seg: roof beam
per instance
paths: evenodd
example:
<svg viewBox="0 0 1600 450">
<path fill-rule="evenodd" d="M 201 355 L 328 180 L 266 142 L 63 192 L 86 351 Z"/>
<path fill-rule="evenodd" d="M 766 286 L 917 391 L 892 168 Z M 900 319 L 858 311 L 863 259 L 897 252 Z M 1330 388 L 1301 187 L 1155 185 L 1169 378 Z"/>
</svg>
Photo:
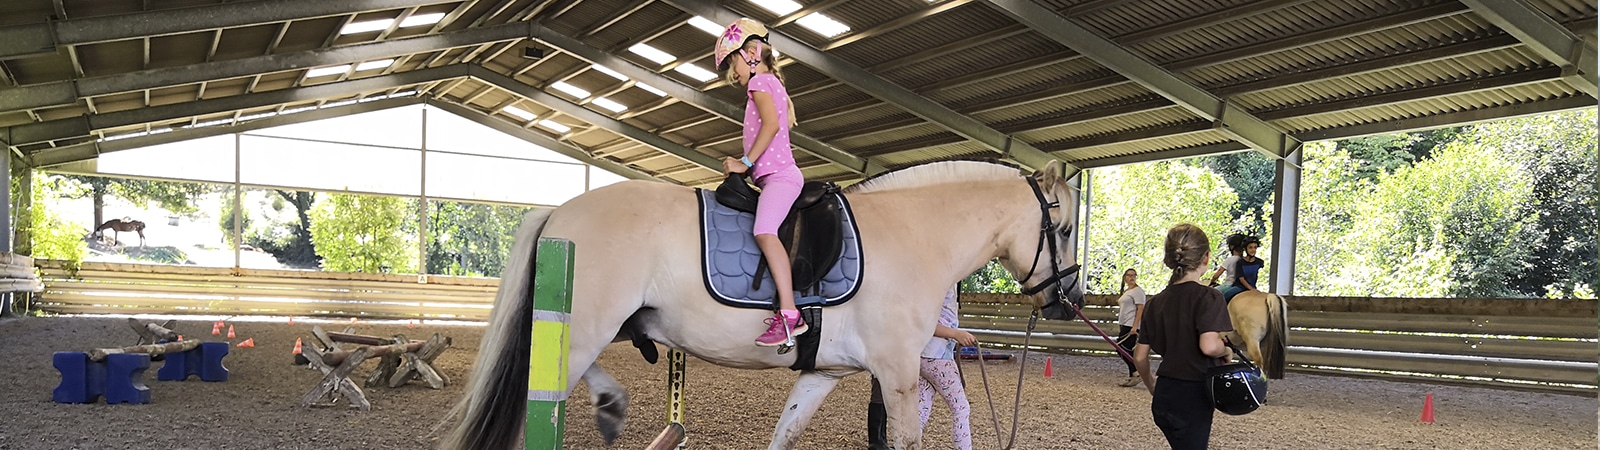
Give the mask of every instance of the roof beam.
<svg viewBox="0 0 1600 450">
<path fill-rule="evenodd" d="M 251 2 L 226 3 L 197 7 L 150 11 L 128 14 L 64 20 L 0 28 L 0 59 L 57 52 L 57 46 L 83 44 L 178 34 L 216 29 L 240 27 L 330 16 L 353 15 L 362 12 L 416 7 L 447 2 L 451 0 L 365 0 L 357 2 L 340 2 L 285 0 L 264 0 Z"/>
<path fill-rule="evenodd" d="M 658 181 L 666 181 L 646 173 L 636 168 L 606 159 L 592 156 L 585 150 L 558 140 L 540 132 L 527 129 L 504 120 L 495 119 L 489 114 L 470 107 L 442 101 L 427 101 L 429 105 L 433 106 L 525 141 L 630 179 Z"/>
<path fill-rule="evenodd" d="M 1470 124 L 1480 122 L 1595 107 L 1594 99 L 1583 96 L 1574 96 L 1557 99 L 1508 105 L 1398 120 L 1391 120 L 1326 129 L 1296 134 L 1297 138 L 1305 142 L 1344 139 L 1372 135 L 1396 133 Z M 1127 164 L 1231 153 L 1249 149 L 1242 144 L 1235 142 L 1221 143 L 1147 153 L 1074 161 L 1083 168 L 1094 168 Z"/>
<path fill-rule="evenodd" d="M 1390 120 L 1298 133 L 1297 137 L 1307 142 L 1312 141 L 1342 139 L 1381 134 L 1385 134 L 1463 125 L 1492 120 L 1501 120 L 1516 117 L 1595 107 L 1595 99 L 1580 95 L 1562 98 L 1499 106 L 1441 114 L 1396 120 Z"/>
<path fill-rule="evenodd" d="M 1249 146 L 1236 142 L 1225 142 L 1223 143 L 1213 144 L 1136 154 L 1076 161 L 1076 163 L 1085 168 L 1096 168 L 1138 163 L 1161 161 L 1231 153 L 1250 150 Z"/>
<path fill-rule="evenodd" d="M 1223 133 L 1261 152 L 1280 158 L 1299 146 L 1299 141 L 1276 127 L 1252 115 L 1242 108 L 1228 103 L 1168 71 L 1136 55 L 1117 44 L 1029 0 L 986 0 L 991 4 L 1038 32 L 1112 69 L 1203 118 L 1214 122 Z"/>
<path fill-rule="evenodd" d="M 529 33 L 529 23 L 520 23 L 464 30 L 417 37 L 230 60 L 25 86 L 0 91 L 0 110 L 29 109 L 73 104 L 80 98 L 154 89 L 284 71 L 343 64 L 352 64 L 364 61 L 500 41 L 526 38 Z"/>
<path fill-rule="evenodd" d="M 701 153 L 677 143 L 579 105 L 481 66 L 469 66 L 472 77 L 574 118 L 600 127 L 612 132 L 649 145 L 710 170 L 720 173 L 723 167 L 721 160 L 716 157 Z"/>
<path fill-rule="evenodd" d="M 1323 102 L 1259 112 L 1259 117 L 1269 120 L 1277 120 L 1350 110 L 1375 106 L 1393 104 L 1430 98 L 1487 91 L 1560 79 L 1564 71 L 1556 66 L 1537 69 L 1526 70 L 1457 81 L 1445 82 L 1408 89 L 1385 92 L 1344 99 Z"/>
<path fill-rule="evenodd" d="M 913 24 L 925 18 L 960 7 L 972 2 L 974 0 L 946 0 L 909 13 L 882 24 L 834 38 L 822 46 L 819 50 L 826 51 L 841 47 L 861 40 L 888 33 Z"/>
<path fill-rule="evenodd" d="M 250 121 L 232 125 L 223 125 L 175 130 L 171 132 L 107 141 L 91 141 L 79 144 L 47 149 L 33 153 L 30 157 L 33 163 L 40 167 L 50 166 L 92 159 L 101 154 L 177 142 L 250 131 L 278 126 L 302 123 L 418 104 L 422 103 L 422 99 L 417 97 L 404 97 L 357 103 Z"/>
<path fill-rule="evenodd" d="M 632 63 L 626 59 L 587 45 L 578 40 L 561 34 L 542 25 L 534 24 L 532 34 L 533 38 L 573 55 L 616 71 L 632 79 L 662 90 L 670 96 L 707 111 L 724 119 L 738 123 L 742 121 L 744 113 L 742 106 L 736 106 L 650 70 Z M 803 131 L 793 130 L 790 138 L 800 147 L 824 160 L 837 164 L 857 173 L 875 174 L 886 169 L 882 166 L 869 160 L 855 156 L 812 137 Z"/>
<path fill-rule="evenodd" d="M 818 50 L 776 31 L 770 31 L 769 40 L 787 56 L 830 75 L 859 90 L 882 99 L 966 138 L 984 145 L 1002 157 L 1012 159 L 1031 169 L 1040 169 L 1055 158 L 1025 142 L 1002 133 L 975 119 L 958 113 L 938 103 L 921 96 L 841 59 Z M 718 23 L 731 23 L 739 17 L 738 13 L 725 8 L 710 0 L 665 0 L 670 4 Z"/>
<path fill-rule="evenodd" d="M 1597 97 L 1597 57 L 1595 49 L 1588 47 L 1584 41 L 1548 16 L 1522 0 L 1460 0 L 1477 14 L 1527 45 L 1529 49 L 1555 65 L 1563 69 L 1563 78 L 1569 84 L 1592 97 Z"/>
<path fill-rule="evenodd" d="M 308 100 L 338 98 L 401 87 L 466 76 L 468 71 L 466 66 L 418 70 L 356 80 L 322 84 L 292 89 L 285 89 L 91 115 L 13 126 L 11 131 L 16 141 L 13 145 L 37 143 L 91 135 L 95 131 L 233 111 L 240 111 Z"/>
</svg>

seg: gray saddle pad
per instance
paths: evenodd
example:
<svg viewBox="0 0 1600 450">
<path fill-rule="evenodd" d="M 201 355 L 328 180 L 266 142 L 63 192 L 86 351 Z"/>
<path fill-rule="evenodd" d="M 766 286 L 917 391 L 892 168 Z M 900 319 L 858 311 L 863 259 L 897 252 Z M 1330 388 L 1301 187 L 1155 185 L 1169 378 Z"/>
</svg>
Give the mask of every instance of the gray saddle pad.
<svg viewBox="0 0 1600 450">
<path fill-rule="evenodd" d="M 717 203 L 713 190 L 695 189 L 699 199 L 703 276 L 708 292 L 719 302 L 729 306 L 745 308 L 774 309 L 775 292 L 769 271 L 764 271 L 760 290 L 751 291 L 751 286 L 754 274 L 763 256 L 753 237 L 754 215 L 737 211 Z M 862 272 L 862 251 L 852 211 L 844 196 L 835 194 L 827 201 L 837 201 L 841 203 L 844 240 L 839 260 L 820 282 L 818 295 L 802 299 L 802 293 L 796 293 L 797 303 L 820 303 L 824 306 L 833 306 L 849 300 L 859 289 Z"/>
</svg>

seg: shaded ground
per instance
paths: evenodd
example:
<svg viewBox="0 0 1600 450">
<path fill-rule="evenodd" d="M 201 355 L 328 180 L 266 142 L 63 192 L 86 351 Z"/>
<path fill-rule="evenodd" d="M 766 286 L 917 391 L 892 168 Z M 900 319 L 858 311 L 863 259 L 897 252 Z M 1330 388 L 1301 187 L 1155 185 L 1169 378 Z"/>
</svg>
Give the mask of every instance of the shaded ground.
<svg viewBox="0 0 1600 450">
<path fill-rule="evenodd" d="M 0 360 L 6 361 L 10 382 L 0 384 L 0 449 L 108 448 L 239 449 L 422 449 L 434 446 L 436 424 L 461 393 L 482 329 L 474 326 L 356 324 L 359 333 L 378 335 L 402 334 L 421 339 L 437 331 L 453 338 L 456 346 L 443 354 L 435 365 L 456 382 L 439 392 L 415 382 L 399 389 L 367 388 L 373 410 L 365 413 L 341 408 L 301 409 L 297 401 L 321 376 L 289 361 L 295 337 L 309 337 L 310 324 L 301 319 L 292 327 L 282 322 L 233 322 L 239 339 L 255 338 L 257 349 L 235 349 L 226 359 L 233 376 L 225 383 L 155 382 L 156 362 L 145 375 L 154 400 L 149 405 L 53 404 L 49 395 L 60 379 L 50 363 L 50 353 L 132 344 L 136 337 L 121 318 L 27 318 L 0 322 Z M 1211 446 L 1218 449 L 1434 449 L 1593 448 L 1596 444 L 1596 400 L 1590 397 L 1364 380 L 1290 373 L 1287 379 L 1272 382 L 1271 404 L 1245 417 L 1218 416 Z M 1149 396 L 1141 388 L 1119 388 L 1121 364 L 1110 358 L 1055 356 L 1053 379 L 1042 378 L 1043 356 L 1028 364 L 1016 449 L 1149 449 L 1166 447 L 1148 415 Z M 723 369 L 691 358 L 688 369 L 690 448 L 764 449 L 795 374 L 787 370 L 747 371 Z M 600 361 L 628 388 L 633 400 L 628 426 L 616 449 L 643 448 L 666 421 L 666 366 L 646 364 L 626 343 L 610 347 Z M 865 406 L 870 385 L 866 376 L 846 378 L 830 396 L 798 447 L 812 449 L 865 449 Z M 586 391 L 581 385 L 569 405 L 568 448 L 601 448 Z M 974 411 L 975 448 L 997 448 L 977 364 L 963 363 Z M 1010 405 L 1018 363 L 988 365 L 1002 427 L 1009 429 Z M 929 423 L 928 448 L 950 448 L 948 414 L 941 405 Z M 209 340 L 210 319 L 180 321 L 177 330 Z M 1434 393 L 1437 424 L 1417 423 L 1424 395 Z M 357 374 L 364 377 L 377 363 L 368 362 Z M 323 324 L 335 332 L 347 323 Z"/>
</svg>

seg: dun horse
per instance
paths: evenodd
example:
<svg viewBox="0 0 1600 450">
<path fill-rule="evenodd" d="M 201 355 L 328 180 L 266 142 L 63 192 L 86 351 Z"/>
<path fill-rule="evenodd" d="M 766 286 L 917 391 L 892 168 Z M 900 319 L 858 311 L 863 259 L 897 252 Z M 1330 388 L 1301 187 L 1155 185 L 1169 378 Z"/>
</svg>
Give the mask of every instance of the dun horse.
<svg viewBox="0 0 1600 450">
<path fill-rule="evenodd" d="M 770 449 L 792 448 L 826 396 L 844 376 L 870 370 L 882 384 L 888 411 L 891 445 L 901 449 L 919 449 L 921 433 L 916 396 L 919 350 L 932 334 L 943 296 L 948 288 L 996 257 L 1033 294 L 1029 297 L 1047 318 L 1068 319 L 1073 312 L 1062 300 L 1081 304 L 1082 292 L 1072 275 L 1076 260 L 1067 246 L 1075 237 L 1076 192 L 1068 186 L 1061 163 L 1052 163 L 1032 176 L 1022 176 L 1016 168 L 992 163 L 961 161 L 924 164 L 877 176 L 845 190 L 854 211 L 864 257 L 861 289 L 849 302 L 827 308 L 815 370 L 802 372 L 787 401 L 772 392 L 770 408 L 783 411 L 771 439 Z M 524 422 L 532 308 L 530 296 L 535 242 L 542 236 L 572 240 L 575 247 L 568 392 L 580 381 L 587 383 L 601 431 L 608 444 L 623 429 L 628 395 L 596 360 L 607 344 L 641 333 L 656 342 L 722 366 L 755 370 L 789 367 L 799 352 L 784 354 L 752 344 L 770 311 L 732 308 L 714 302 L 703 282 L 698 244 L 697 196 L 687 187 L 630 180 L 585 193 L 555 209 L 530 212 L 517 233 L 467 394 L 455 411 L 463 419 L 442 447 L 449 449 L 506 449 L 516 444 Z M 741 386 L 723 385 L 707 389 L 746 389 Z"/>
<path fill-rule="evenodd" d="M 1282 379 L 1286 364 L 1285 357 L 1287 342 L 1287 305 L 1280 295 L 1256 291 L 1245 291 L 1235 296 L 1228 304 L 1228 309 L 1234 329 L 1229 341 L 1236 343 L 1243 343 L 1250 359 L 1260 365 L 1269 379 Z"/>
</svg>

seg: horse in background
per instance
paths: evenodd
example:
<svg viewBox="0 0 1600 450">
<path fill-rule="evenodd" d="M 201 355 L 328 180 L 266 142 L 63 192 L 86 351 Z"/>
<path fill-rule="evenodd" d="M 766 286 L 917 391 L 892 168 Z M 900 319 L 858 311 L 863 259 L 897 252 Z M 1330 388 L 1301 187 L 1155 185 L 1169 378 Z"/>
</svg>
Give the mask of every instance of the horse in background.
<svg viewBox="0 0 1600 450">
<path fill-rule="evenodd" d="M 1285 357 L 1287 342 L 1287 306 L 1285 301 L 1280 295 L 1251 290 L 1237 294 L 1228 304 L 1228 310 L 1234 330 L 1228 335 L 1230 342 L 1243 344 L 1249 358 L 1261 367 L 1269 379 L 1282 379 L 1286 364 Z"/>
<path fill-rule="evenodd" d="M 114 234 L 113 243 L 117 242 L 120 236 L 120 232 L 136 232 L 140 239 L 140 247 L 145 247 L 145 236 L 143 232 L 145 225 L 142 221 L 134 220 L 125 216 L 124 218 L 108 220 L 97 227 L 91 234 L 103 238 L 103 231 L 107 229 L 112 230 Z"/>
</svg>

